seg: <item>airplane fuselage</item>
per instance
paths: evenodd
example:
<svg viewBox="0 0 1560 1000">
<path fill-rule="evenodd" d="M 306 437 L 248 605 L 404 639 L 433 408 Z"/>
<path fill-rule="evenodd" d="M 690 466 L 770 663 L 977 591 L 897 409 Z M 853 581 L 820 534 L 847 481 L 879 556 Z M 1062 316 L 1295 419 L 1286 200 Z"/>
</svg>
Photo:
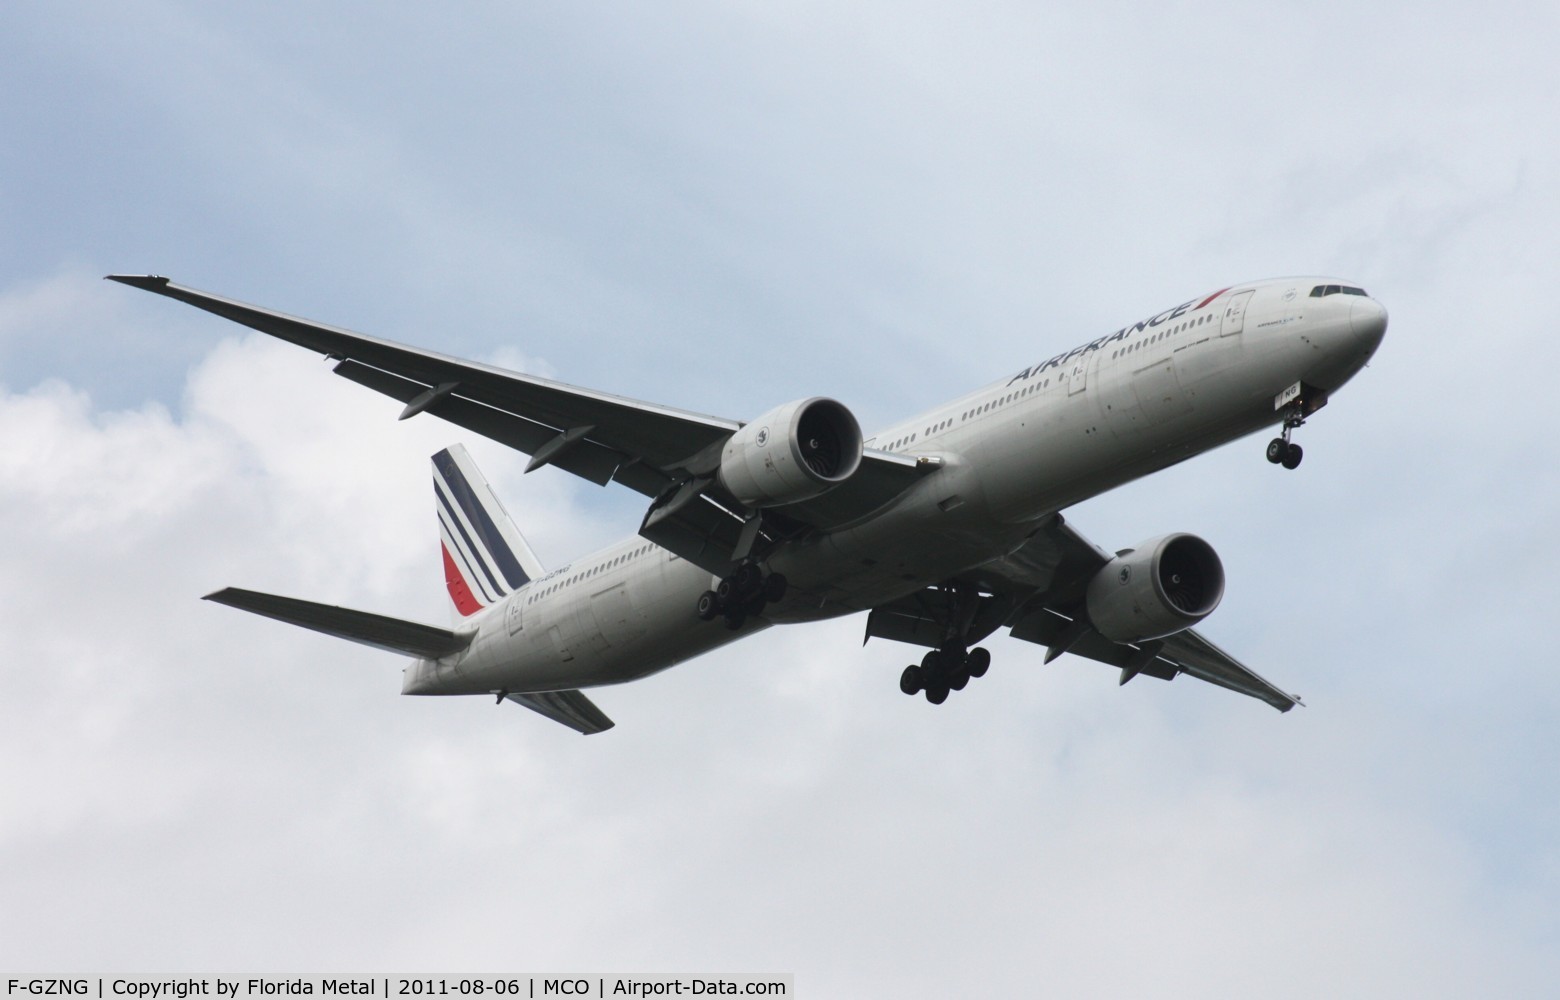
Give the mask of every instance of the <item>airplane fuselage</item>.
<svg viewBox="0 0 1560 1000">
<path fill-rule="evenodd" d="M 636 535 L 530 582 L 465 624 L 477 634 L 467 650 L 444 659 L 415 661 L 404 671 L 404 694 L 458 694 L 565 690 L 636 680 L 774 624 L 826 619 L 878 606 L 1010 555 L 1051 515 L 1090 497 L 1282 421 L 1290 406 L 1318 407 L 1367 363 L 1385 331 L 1385 310 L 1372 299 L 1337 279 L 1305 277 L 1238 285 L 1176 306 L 901 422 L 867 440 L 868 448 L 914 456 L 933 469 L 884 508 L 849 524 L 779 545 L 765 564 L 790 582 L 785 598 L 734 630 L 694 615 L 696 599 L 717 582 L 709 573 Z M 1344 288 L 1344 293 L 1312 294 L 1313 289 Z"/>
</svg>

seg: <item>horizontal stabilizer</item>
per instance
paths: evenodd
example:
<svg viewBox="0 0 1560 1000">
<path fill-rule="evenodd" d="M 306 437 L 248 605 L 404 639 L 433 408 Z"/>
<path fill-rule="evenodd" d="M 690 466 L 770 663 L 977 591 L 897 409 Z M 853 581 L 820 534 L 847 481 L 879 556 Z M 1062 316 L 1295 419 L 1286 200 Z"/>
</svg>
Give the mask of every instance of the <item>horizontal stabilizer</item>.
<svg viewBox="0 0 1560 1000">
<path fill-rule="evenodd" d="M 581 692 L 576 690 L 554 692 L 507 694 L 506 698 L 585 735 L 596 734 L 612 728 L 615 724 Z"/>
<path fill-rule="evenodd" d="M 390 652 L 402 653 L 423 658 L 436 659 L 465 649 L 471 642 L 472 634 L 461 635 L 446 629 L 356 610 L 236 588 L 226 588 L 208 595 L 204 599 Z"/>
</svg>

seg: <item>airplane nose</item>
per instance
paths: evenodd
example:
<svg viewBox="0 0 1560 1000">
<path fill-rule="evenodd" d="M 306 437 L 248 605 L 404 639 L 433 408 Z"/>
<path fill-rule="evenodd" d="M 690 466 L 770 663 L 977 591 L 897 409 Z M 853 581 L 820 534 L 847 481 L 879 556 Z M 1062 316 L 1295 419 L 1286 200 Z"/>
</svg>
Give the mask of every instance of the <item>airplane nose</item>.
<svg viewBox="0 0 1560 1000">
<path fill-rule="evenodd" d="M 1373 352 L 1383 338 L 1387 326 L 1388 318 L 1386 309 L 1377 301 L 1368 297 L 1357 297 L 1352 304 L 1350 315 L 1351 328 L 1355 336 Z"/>
</svg>

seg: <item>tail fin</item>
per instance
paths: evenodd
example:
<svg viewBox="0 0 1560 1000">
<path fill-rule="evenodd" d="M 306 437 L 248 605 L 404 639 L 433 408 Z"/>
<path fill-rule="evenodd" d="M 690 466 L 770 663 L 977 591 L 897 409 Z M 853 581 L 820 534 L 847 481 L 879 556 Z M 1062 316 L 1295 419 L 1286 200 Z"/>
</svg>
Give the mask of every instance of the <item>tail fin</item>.
<svg viewBox="0 0 1560 1000">
<path fill-rule="evenodd" d="M 432 456 L 432 463 L 446 585 L 456 613 L 463 619 L 479 612 L 545 572 L 539 562 L 463 446 L 456 444 Z"/>
</svg>

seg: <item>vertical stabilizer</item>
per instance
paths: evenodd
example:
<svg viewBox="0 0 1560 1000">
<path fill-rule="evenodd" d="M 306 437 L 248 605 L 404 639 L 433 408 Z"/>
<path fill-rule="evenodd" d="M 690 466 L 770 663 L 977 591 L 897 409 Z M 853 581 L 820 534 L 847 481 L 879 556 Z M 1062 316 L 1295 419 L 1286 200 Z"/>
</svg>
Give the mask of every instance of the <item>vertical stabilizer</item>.
<svg viewBox="0 0 1560 1000">
<path fill-rule="evenodd" d="M 456 444 L 433 455 L 432 462 L 443 564 L 448 591 L 457 617 L 465 618 L 477 613 L 546 572 L 463 446 Z"/>
</svg>

